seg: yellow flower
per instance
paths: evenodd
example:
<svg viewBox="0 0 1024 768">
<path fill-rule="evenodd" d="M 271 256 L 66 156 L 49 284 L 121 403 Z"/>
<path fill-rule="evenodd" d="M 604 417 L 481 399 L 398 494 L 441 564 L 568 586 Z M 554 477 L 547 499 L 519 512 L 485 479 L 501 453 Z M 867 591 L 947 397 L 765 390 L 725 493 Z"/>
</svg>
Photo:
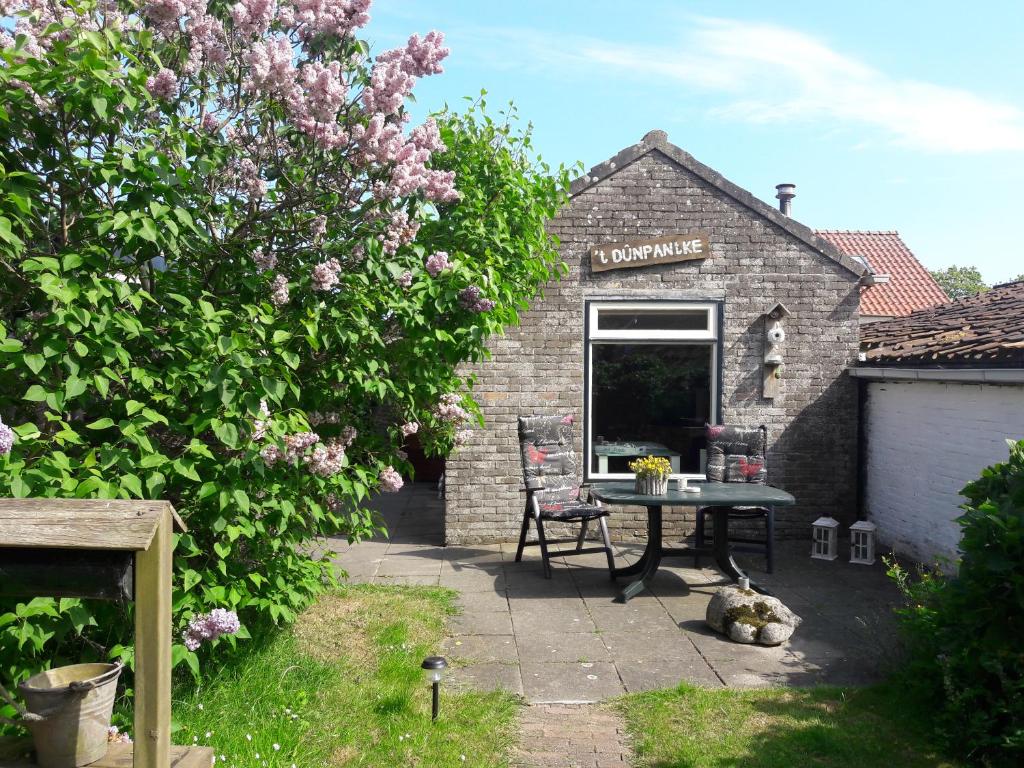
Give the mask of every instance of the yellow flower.
<svg viewBox="0 0 1024 768">
<path fill-rule="evenodd" d="M 639 458 L 629 463 L 629 467 L 637 476 L 644 477 L 668 477 L 671 473 L 671 465 L 667 458 L 661 457 L 648 456 L 643 458 Z"/>
</svg>

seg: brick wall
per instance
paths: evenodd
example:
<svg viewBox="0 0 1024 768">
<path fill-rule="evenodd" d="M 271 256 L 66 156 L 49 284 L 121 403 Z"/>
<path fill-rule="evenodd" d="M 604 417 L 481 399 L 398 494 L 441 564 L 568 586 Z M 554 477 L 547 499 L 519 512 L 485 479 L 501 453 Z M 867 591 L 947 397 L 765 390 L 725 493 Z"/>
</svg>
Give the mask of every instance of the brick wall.
<svg viewBox="0 0 1024 768">
<path fill-rule="evenodd" d="M 843 369 L 856 358 L 858 290 L 855 277 L 846 269 L 658 151 L 652 151 L 579 192 L 550 225 L 570 270 L 562 282 L 550 285 L 523 316 L 521 326 L 491 341 L 492 360 L 468 369 L 478 377 L 475 392 L 486 419 L 486 428 L 447 463 L 446 538 L 449 543 L 469 543 L 516 539 L 522 516 L 521 474 L 516 437 L 516 417 L 520 414 L 574 414 L 580 423 L 583 415 L 584 301 L 588 299 L 724 299 L 722 416 L 725 422 L 769 426 L 769 481 L 794 493 L 799 505 L 778 511 L 779 536 L 808 535 L 810 521 L 825 512 L 852 520 L 856 501 L 856 388 Z M 696 231 L 707 231 L 711 241 L 711 257 L 702 261 L 590 273 L 588 249 L 594 244 Z M 789 309 L 780 394 L 773 401 L 761 398 L 762 314 L 779 300 Z M 618 540 L 645 535 L 645 513 L 639 508 L 617 509 L 609 522 Z M 692 509 L 666 509 L 666 531 L 682 536 L 692 528 Z M 577 450 L 582 452 L 582 424 L 577 430 Z"/>
<path fill-rule="evenodd" d="M 952 521 L 961 514 L 959 489 L 978 476 L 984 467 L 1007 458 L 1006 440 L 1024 438 L 1024 387 L 918 381 L 902 383 L 876 382 L 868 383 L 865 411 L 866 471 L 865 508 L 871 521 L 878 525 L 880 543 L 923 562 L 930 562 L 936 557 L 955 558 L 959 539 L 959 527 Z"/>
</svg>

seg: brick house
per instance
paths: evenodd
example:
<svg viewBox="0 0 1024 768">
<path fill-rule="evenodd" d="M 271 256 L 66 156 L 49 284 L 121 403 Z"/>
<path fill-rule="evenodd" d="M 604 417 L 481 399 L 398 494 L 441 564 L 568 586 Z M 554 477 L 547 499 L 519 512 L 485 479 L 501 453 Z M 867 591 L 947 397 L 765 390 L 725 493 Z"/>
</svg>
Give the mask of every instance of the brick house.
<svg viewBox="0 0 1024 768">
<path fill-rule="evenodd" d="M 863 362 L 851 370 L 863 389 L 863 512 L 877 525 L 880 542 L 925 563 L 937 557 L 955 560 L 961 532 L 953 520 L 961 514 L 959 490 L 986 466 L 1007 459 L 1006 439 L 1024 439 L 1024 281 L 997 286 L 983 293 L 862 328 Z"/>
<path fill-rule="evenodd" d="M 825 512 L 851 523 L 856 513 L 857 391 L 846 371 L 857 357 L 859 281 L 866 269 L 804 226 L 740 188 L 671 143 L 663 131 L 653 131 L 573 183 L 570 202 L 548 226 L 559 239 L 569 274 L 548 286 L 515 328 L 491 342 L 492 359 L 465 369 L 476 376 L 474 391 L 487 423 L 446 465 L 446 543 L 515 541 L 522 518 L 521 473 L 516 434 L 518 414 L 571 414 L 576 420 L 577 451 L 583 458 L 583 481 L 628 477 L 629 454 L 659 445 L 680 476 L 701 477 L 705 422 L 769 426 L 768 481 L 795 494 L 797 506 L 779 511 L 778 535 L 807 535 L 810 522 Z M 778 378 L 766 376 L 765 314 L 780 302 L 788 310 Z M 619 541 L 645 535 L 645 512 L 636 508 L 615 510 L 609 525 Z M 698 252 L 634 268 L 629 260 L 672 250 L 658 242 L 677 236 Z M 692 508 L 665 509 L 666 533 L 685 534 L 692 529 Z M 601 271 L 592 247 L 609 245 Z M 635 248 L 611 250 L 614 243 L 632 243 Z"/>
</svg>

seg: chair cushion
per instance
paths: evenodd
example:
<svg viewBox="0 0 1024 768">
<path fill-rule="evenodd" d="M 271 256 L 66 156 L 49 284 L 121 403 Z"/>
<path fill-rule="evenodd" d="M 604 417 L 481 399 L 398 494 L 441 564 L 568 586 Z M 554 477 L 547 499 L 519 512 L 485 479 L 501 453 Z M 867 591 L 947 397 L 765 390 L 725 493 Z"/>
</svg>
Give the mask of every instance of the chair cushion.
<svg viewBox="0 0 1024 768">
<path fill-rule="evenodd" d="M 577 462 L 573 447 L 573 420 L 571 416 L 530 416 L 518 418 L 518 429 L 524 478 L 527 488 L 536 489 L 535 494 L 541 504 L 565 504 L 579 501 L 579 484 Z"/>
<path fill-rule="evenodd" d="M 765 427 L 749 428 L 724 425 L 707 425 L 707 480 L 714 482 L 740 482 L 766 484 L 767 480 L 766 457 L 766 431 Z"/>
<path fill-rule="evenodd" d="M 543 519 L 560 520 L 583 519 L 593 519 L 609 515 L 608 511 L 602 507 L 576 500 L 564 502 L 554 501 L 538 502 Z"/>
</svg>

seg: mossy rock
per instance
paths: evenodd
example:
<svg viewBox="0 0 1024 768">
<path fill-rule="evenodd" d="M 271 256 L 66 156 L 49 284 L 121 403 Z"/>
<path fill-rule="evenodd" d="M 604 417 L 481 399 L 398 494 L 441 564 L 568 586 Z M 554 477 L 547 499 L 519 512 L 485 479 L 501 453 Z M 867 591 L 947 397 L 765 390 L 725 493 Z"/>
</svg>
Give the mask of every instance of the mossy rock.
<svg viewBox="0 0 1024 768">
<path fill-rule="evenodd" d="M 736 642 L 748 644 L 777 645 L 787 641 L 801 621 L 800 617 L 791 611 L 778 599 L 735 587 L 723 587 L 716 592 L 709 603 L 706 615 L 706 622 L 712 629 L 725 635 Z"/>
</svg>

